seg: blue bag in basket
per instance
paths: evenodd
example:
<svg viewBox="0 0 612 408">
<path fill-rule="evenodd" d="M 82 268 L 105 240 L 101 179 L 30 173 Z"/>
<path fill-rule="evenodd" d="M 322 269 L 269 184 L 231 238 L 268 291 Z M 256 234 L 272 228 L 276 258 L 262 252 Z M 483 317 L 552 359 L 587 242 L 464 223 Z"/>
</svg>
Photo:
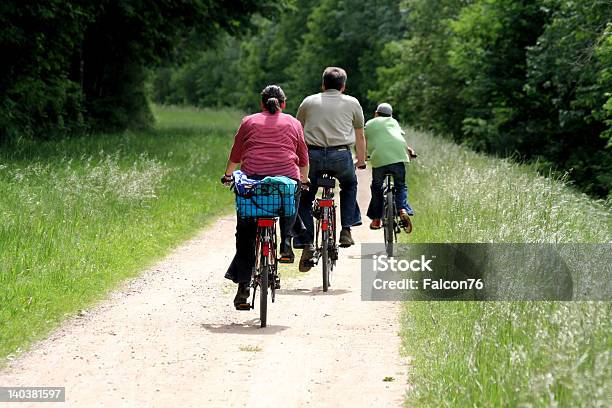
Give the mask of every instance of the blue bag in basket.
<svg viewBox="0 0 612 408">
<path fill-rule="evenodd" d="M 283 176 L 268 176 L 261 180 L 250 179 L 242 172 L 239 170 L 233 173 L 236 195 L 236 206 L 239 217 L 267 217 L 290 216 L 294 215 L 296 210 L 295 205 L 295 196 L 297 189 L 297 182 L 290 178 Z"/>
</svg>

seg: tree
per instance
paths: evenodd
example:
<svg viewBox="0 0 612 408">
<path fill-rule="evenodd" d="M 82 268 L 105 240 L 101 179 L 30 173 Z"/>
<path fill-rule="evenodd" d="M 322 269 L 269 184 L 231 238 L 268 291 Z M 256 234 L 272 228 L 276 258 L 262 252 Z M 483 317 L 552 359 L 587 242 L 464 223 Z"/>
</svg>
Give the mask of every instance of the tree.
<svg viewBox="0 0 612 408">
<path fill-rule="evenodd" d="M 0 46 L 3 54 L 15 56 L 1 65 L 0 94 L 3 102 L 0 108 L 0 137 L 12 135 L 48 136 L 52 134 L 63 134 L 70 130 L 78 130 L 87 125 L 94 129 L 108 130 L 147 125 L 151 118 L 144 91 L 147 68 L 159 65 L 162 61 L 184 57 L 190 50 L 209 47 L 219 32 L 237 33 L 250 26 L 250 17 L 256 10 L 273 16 L 285 6 L 285 2 L 245 0 L 218 1 L 156 0 L 132 0 L 91 2 L 54 0 L 26 2 L 7 0 L 0 4 Z"/>
<path fill-rule="evenodd" d="M 464 115 L 463 106 L 458 97 L 460 86 L 454 71 L 448 62 L 448 54 L 451 48 L 449 38 L 453 35 L 448 22 L 455 18 L 467 2 L 454 0 L 408 0 L 400 3 L 406 32 L 403 38 L 386 45 L 382 53 L 382 60 L 378 68 L 378 83 L 371 93 L 372 98 L 388 101 L 396 107 L 401 119 L 415 126 L 436 131 L 443 134 L 459 136 L 461 132 L 461 124 Z"/>
<path fill-rule="evenodd" d="M 532 114 L 528 120 L 528 134 L 532 143 L 531 154 L 539 156 L 546 164 L 570 172 L 572 178 L 584 189 L 592 194 L 606 197 L 612 190 L 612 156 L 604 138 L 610 134 L 611 124 L 609 120 L 609 94 L 612 84 L 610 76 L 612 61 L 610 48 L 610 21 L 612 17 L 612 8 L 608 0 L 578 0 L 570 2 L 555 0 L 544 1 L 550 12 L 550 22 L 535 45 L 528 49 L 528 78 L 525 87 L 530 103 Z"/>
</svg>

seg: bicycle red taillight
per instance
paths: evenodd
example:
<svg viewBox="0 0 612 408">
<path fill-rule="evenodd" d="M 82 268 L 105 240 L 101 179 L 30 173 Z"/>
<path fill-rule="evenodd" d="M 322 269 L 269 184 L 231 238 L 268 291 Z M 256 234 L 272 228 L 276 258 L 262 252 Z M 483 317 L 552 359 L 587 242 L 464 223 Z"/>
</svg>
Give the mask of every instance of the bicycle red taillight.
<svg viewBox="0 0 612 408">
<path fill-rule="evenodd" d="M 275 219 L 258 219 L 258 226 L 261 227 L 270 227 L 274 226 Z"/>
<path fill-rule="evenodd" d="M 319 206 L 322 207 L 332 207 L 333 205 L 333 200 L 327 199 L 323 199 L 319 200 Z"/>
</svg>

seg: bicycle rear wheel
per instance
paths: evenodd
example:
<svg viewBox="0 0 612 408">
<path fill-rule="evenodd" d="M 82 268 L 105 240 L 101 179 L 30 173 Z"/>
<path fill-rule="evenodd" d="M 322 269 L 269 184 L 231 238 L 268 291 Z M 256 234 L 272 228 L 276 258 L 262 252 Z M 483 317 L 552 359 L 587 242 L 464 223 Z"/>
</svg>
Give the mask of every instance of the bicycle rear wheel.
<svg viewBox="0 0 612 408">
<path fill-rule="evenodd" d="M 326 292 L 328 291 L 330 281 L 329 280 L 329 276 L 331 267 L 330 263 L 331 263 L 328 244 L 328 240 L 329 232 L 324 230 L 323 234 L 322 242 L 323 240 L 322 251 L 322 267 L 323 287 L 323 291 Z"/>
<path fill-rule="evenodd" d="M 269 276 L 270 268 L 266 261 L 266 265 L 261 268 L 260 279 L 260 327 L 266 327 L 267 323 L 267 305 Z"/>
<path fill-rule="evenodd" d="M 394 226 L 395 215 L 394 210 L 394 199 L 392 190 L 388 189 L 386 193 L 385 202 L 385 211 L 384 213 L 385 221 L 384 231 L 385 247 L 388 258 L 393 256 L 394 242 L 395 237 Z"/>
</svg>

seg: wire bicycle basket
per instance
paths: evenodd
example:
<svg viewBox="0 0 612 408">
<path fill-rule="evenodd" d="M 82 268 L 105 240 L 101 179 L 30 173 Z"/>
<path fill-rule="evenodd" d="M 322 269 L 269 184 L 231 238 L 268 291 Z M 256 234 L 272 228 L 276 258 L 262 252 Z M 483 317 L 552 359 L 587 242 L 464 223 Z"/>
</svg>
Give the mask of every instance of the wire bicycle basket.
<svg viewBox="0 0 612 408">
<path fill-rule="evenodd" d="M 255 180 L 243 178 L 239 179 L 235 184 L 234 190 L 236 197 L 236 207 L 237 213 L 240 218 L 283 217 L 293 216 L 296 211 L 296 195 L 298 192 L 298 184 L 296 181 L 284 176 L 270 176 L 260 180 Z"/>
</svg>

